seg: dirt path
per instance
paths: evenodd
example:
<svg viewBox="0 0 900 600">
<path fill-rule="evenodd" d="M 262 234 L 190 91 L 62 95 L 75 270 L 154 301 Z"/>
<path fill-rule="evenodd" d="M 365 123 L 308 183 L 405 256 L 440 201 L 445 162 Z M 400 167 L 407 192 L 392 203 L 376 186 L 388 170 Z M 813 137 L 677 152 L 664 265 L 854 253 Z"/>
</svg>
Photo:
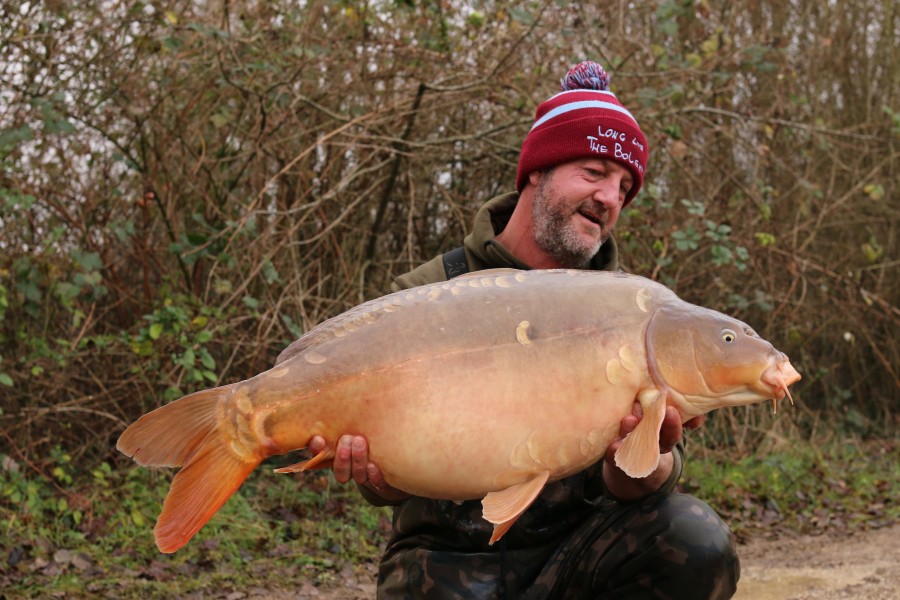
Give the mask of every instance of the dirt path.
<svg viewBox="0 0 900 600">
<path fill-rule="evenodd" d="M 860 532 L 850 535 L 825 535 L 755 541 L 738 549 L 742 567 L 742 574 L 735 600 L 832 600 L 841 599 L 900 600 L 900 525 Z"/>
</svg>

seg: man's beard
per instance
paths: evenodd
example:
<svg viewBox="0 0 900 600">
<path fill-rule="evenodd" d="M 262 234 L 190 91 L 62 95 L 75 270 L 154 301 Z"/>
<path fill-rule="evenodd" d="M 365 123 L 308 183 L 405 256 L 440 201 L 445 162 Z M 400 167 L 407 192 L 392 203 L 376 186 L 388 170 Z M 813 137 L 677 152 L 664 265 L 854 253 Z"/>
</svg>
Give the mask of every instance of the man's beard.
<svg viewBox="0 0 900 600">
<path fill-rule="evenodd" d="M 598 215 L 592 201 L 586 200 L 572 213 L 565 203 L 554 197 L 551 185 L 552 171 L 544 174 L 536 190 L 532 210 L 532 215 L 535 227 L 534 237 L 538 247 L 556 260 L 563 267 L 580 269 L 589 266 L 592 258 L 609 237 L 607 228 L 608 212 L 604 211 Z M 602 233 L 598 240 L 587 240 L 580 236 L 572 217 L 574 213 L 580 211 L 598 217 Z"/>
</svg>

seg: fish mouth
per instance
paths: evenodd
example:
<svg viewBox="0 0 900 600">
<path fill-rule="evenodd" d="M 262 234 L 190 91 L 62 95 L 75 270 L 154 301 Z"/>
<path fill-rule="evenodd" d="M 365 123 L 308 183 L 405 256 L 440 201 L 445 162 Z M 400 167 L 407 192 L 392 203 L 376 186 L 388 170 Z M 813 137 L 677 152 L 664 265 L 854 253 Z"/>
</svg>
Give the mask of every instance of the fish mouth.
<svg viewBox="0 0 900 600">
<path fill-rule="evenodd" d="M 792 405 L 794 403 L 788 387 L 790 385 L 801 379 L 801 375 L 791 364 L 786 356 L 782 354 L 774 359 L 770 365 L 761 375 L 761 383 L 766 386 L 772 395 L 773 413 L 777 412 L 777 401 L 788 397 Z"/>
</svg>

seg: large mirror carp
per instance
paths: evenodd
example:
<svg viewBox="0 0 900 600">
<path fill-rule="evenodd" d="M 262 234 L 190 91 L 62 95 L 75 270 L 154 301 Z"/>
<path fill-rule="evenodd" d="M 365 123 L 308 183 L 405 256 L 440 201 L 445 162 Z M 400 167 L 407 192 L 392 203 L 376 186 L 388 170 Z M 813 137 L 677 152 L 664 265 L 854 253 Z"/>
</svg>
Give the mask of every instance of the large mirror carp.
<svg viewBox="0 0 900 600">
<path fill-rule="evenodd" d="M 365 303 L 318 325 L 286 349 L 272 368 L 248 380 L 194 393 L 142 416 L 122 434 L 116 447 L 141 465 L 179 467 L 154 531 L 161 552 L 173 552 L 189 541 L 265 458 L 305 448 L 313 435 L 323 436 L 329 448 L 310 460 L 278 471 L 295 472 L 329 460 L 340 435 L 361 434 L 368 439 L 370 460 L 380 467 L 388 484 L 415 495 L 450 500 L 483 499 L 484 517 L 495 525 L 493 540 L 499 539 L 536 498 L 545 484 L 578 472 L 601 459 L 637 400 L 644 416 L 616 452 L 617 465 L 634 478 L 653 472 L 659 461 L 658 434 L 667 405 L 676 407 L 683 421 L 718 408 L 784 399 L 789 385 L 801 378 L 785 356 L 740 320 L 682 301 L 669 288 L 642 277 L 610 272 L 489 270 L 391 294 Z"/>
</svg>

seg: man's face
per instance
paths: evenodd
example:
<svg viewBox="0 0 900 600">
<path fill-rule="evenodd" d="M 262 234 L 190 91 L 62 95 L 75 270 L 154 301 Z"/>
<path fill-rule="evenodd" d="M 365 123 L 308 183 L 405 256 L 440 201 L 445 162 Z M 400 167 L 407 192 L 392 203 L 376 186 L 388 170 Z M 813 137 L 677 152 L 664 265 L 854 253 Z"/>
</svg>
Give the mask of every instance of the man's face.
<svg viewBox="0 0 900 600">
<path fill-rule="evenodd" d="M 603 159 L 583 159 L 559 165 L 541 174 L 535 193 L 532 211 L 535 241 L 539 247 L 563 266 L 569 268 L 583 268 L 589 265 L 591 259 L 608 238 L 617 220 L 627 193 L 633 184 L 630 172 L 618 163 Z"/>
</svg>

